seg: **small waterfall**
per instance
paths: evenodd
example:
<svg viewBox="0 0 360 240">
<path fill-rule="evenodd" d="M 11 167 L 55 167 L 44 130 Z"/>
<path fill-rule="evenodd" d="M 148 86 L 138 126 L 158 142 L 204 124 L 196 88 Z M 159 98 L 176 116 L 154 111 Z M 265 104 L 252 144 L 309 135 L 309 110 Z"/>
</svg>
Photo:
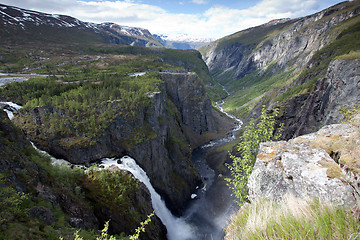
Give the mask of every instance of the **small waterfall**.
<svg viewBox="0 0 360 240">
<path fill-rule="evenodd" d="M 19 109 L 23 107 L 15 103 L 11 102 L 0 102 L 0 106 L 4 106 L 4 109 L 3 109 L 7 114 L 10 120 L 14 117 L 13 111 L 14 112 L 15 112 L 19 110 Z"/>
<path fill-rule="evenodd" d="M 176 218 L 168 209 L 158 193 L 154 189 L 145 171 L 139 166 L 137 164 L 134 159 L 127 156 L 124 156 L 121 160 L 120 165 L 117 161 L 118 159 L 111 158 L 107 158 L 103 159 L 101 165 L 108 167 L 114 165 L 118 167 L 123 170 L 126 170 L 130 172 L 139 180 L 144 183 L 150 192 L 152 201 L 152 204 L 156 214 L 161 220 L 166 227 L 168 232 L 168 240 L 183 240 L 194 239 L 194 234 L 193 230 L 190 225 L 186 224 L 185 220 L 181 218 Z"/>
</svg>

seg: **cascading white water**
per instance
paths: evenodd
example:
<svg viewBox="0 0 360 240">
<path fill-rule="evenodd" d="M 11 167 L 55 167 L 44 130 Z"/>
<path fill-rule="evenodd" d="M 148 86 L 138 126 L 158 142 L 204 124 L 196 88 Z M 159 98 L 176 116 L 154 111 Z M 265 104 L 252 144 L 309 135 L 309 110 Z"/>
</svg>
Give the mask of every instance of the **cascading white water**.
<svg viewBox="0 0 360 240">
<path fill-rule="evenodd" d="M 154 189 L 145 171 L 139 166 L 137 164 L 134 159 L 127 156 L 124 156 L 121 160 L 120 165 L 117 161 L 118 159 L 111 158 L 107 158 L 103 159 L 101 165 L 108 167 L 114 165 L 123 170 L 126 170 L 130 172 L 139 180 L 144 183 L 150 192 L 152 201 L 152 204 L 156 214 L 161 220 L 166 227 L 168 232 L 168 240 L 184 240 L 195 239 L 194 232 L 190 225 L 187 224 L 184 219 L 180 218 L 176 218 L 168 209 L 158 193 Z"/>
<path fill-rule="evenodd" d="M 146 173 L 136 164 L 135 160 L 129 157 L 123 157 L 121 165 L 117 163 L 117 159 L 103 159 L 101 164 L 107 167 L 113 165 L 117 166 L 121 169 L 129 171 L 138 179 L 144 183 L 150 192 L 152 201 L 152 204 L 156 214 L 161 220 L 166 227 L 168 232 L 168 239 L 173 240 L 218 239 L 222 239 L 221 233 L 225 223 L 232 210 L 231 203 L 229 208 L 221 210 L 221 214 L 213 215 L 206 213 L 214 211 L 206 201 L 209 201 L 205 195 L 212 186 L 214 181 L 215 172 L 207 166 L 204 156 L 201 156 L 200 162 L 194 161 L 195 165 L 205 182 L 204 187 L 198 190 L 203 193 L 192 194 L 192 198 L 201 199 L 194 202 L 182 218 L 178 218 L 172 215 L 158 193 L 154 190 Z M 235 133 L 241 128 L 242 122 L 234 116 L 225 112 L 222 107 L 223 102 L 217 105 L 221 111 L 237 122 L 236 126 L 232 131 L 232 136 L 210 142 L 210 143 L 201 147 L 201 149 L 205 149 L 220 145 L 235 139 Z M 22 107 L 10 102 L 0 102 L 0 104 L 7 105 L 7 109 L 5 109 L 10 119 L 13 117 L 13 113 Z M 66 161 L 57 159 L 52 157 L 52 165 L 61 164 L 70 164 Z M 46 154 L 48 153 L 38 150 Z"/>
<path fill-rule="evenodd" d="M 14 117 L 14 116 L 13 112 L 18 110 L 23 107 L 19 105 L 12 102 L 0 102 L 1 105 L 6 105 L 12 110 L 4 109 L 4 110 L 7 114 L 10 120 Z"/>
</svg>

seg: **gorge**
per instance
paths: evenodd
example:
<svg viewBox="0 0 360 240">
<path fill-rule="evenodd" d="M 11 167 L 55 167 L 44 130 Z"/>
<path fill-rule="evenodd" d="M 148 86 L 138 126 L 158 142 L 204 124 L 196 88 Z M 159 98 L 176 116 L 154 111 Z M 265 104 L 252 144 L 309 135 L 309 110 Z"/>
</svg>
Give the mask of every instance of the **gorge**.
<svg viewBox="0 0 360 240">
<path fill-rule="evenodd" d="M 313 144 L 304 140 L 314 135 L 298 136 L 315 132 L 325 125 L 341 122 L 354 115 L 360 104 L 360 5 L 358 0 L 341 3 L 312 15 L 295 19 L 280 19 L 224 37 L 197 50 L 178 50 L 161 48 L 156 39 L 145 29 L 128 29 L 128 36 L 122 35 L 122 27 L 111 24 L 91 25 L 66 16 L 56 18 L 52 15 L 1 5 L 1 37 L 4 44 L 0 49 L 0 98 L 0 144 L 0 173 L 1 201 L 5 203 L 0 211 L 5 218 L 0 220 L 0 239 L 20 239 L 56 239 L 60 236 L 72 240 L 75 227 L 85 238 L 94 239 L 107 221 L 111 219 L 108 232 L 126 240 L 154 209 L 156 213 L 140 239 L 224 239 L 224 231 L 230 216 L 238 208 L 223 178 L 230 175 L 224 163 L 232 163 L 229 154 L 238 155 L 237 146 L 242 124 L 256 123 L 263 108 L 270 113 L 277 107 L 281 110 L 276 122 L 284 124 L 281 142 L 261 144 L 255 171 L 250 183 L 250 201 L 255 202 L 269 192 L 263 182 L 275 183 L 273 196 L 282 196 L 282 190 L 318 188 L 316 184 L 296 185 L 301 174 L 287 173 L 295 169 L 305 169 L 309 161 L 299 162 L 297 167 L 281 166 L 290 162 L 289 152 L 307 145 L 306 151 L 314 152 Z M 343 136 L 335 131 L 343 127 L 336 125 L 331 133 L 321 135 L 321 141 L 340 138 L 356 149 L 321 150 L 327 168 L 320 166 L 323 162 L 311 162 L 310 167 L 321 170 L 321 181 L 340 184 L 347 181 L 337 175 L 322 174 L 329 168 L 337 173 L 349 171 L 358 176 L 358 158 L 351 158 L 347 163 L 339 160 L 357 149 L 358 136 Z M 34 150 L 29 141 L 56 158 L 65 159 L 71 166 L 52 166 L 50 158 Z M 99 160 L 107 168 L 97 172 Z M 350 196 L 353 190 L 347 185 L 346 195 Z M 21 19 L 22 25 L 16 25 L 15 19 Z M 7 73 L 17 78 L 7 79 Z M 298 196 L 306 190 L 297 190 Z M 29 73 L 31 78 L 21 78 Z"/>
</svg>

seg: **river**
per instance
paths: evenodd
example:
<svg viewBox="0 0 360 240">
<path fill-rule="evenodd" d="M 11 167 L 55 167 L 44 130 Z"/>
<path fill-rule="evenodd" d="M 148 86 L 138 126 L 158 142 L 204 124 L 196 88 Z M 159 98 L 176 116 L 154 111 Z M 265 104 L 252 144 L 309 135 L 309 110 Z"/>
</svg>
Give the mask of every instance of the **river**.
<svg viewBox="0 0 360 240">
<path fill-rule="evenodd" d="M 227 137 L 212 141 L 194 150 L 192 154 L 192 160 L 202 179 L 203 183 L 192 195 L 193 200 L 190 201 L 182 217 L 178 218 L 172 215 L 161 198 L 156 192 L 152 186 L 146 172 L 137 165 L 135 160 L 127 156 L 123 157 L 119 165 L 118 159 L 102 159 L 102 164 L 105 166 L 115 165 L 122 169 L 129 171 L 138 179 L 144 183 L 150 191 L 152 200 L 152 204 L 156 214 L 161 220 L 168 230 L 168 240 L 220 240 L 224 238 L 224 229 L 229 220 L 231 215 L 237 210 L 237 204 L 235 203 L 230 190 L 223 179 L 217 175 L 215 171 L 209 167 L 206 161 L 206 153 L 210 152 L 213 148 L 234 140 L 236 132 L 241 128 L 242 122 L 235 117 L 224 112 L 222 108 L 222 102 L 216 106 L 228 116 L 236 121 L 236 125 L 232 131 L 232 135 Z M 0 102 L 0 105 L 5 106 L 5 109 L 10 119 L 13 117 L 13 113 L 22 107 L 10 102 Z M 52 158 L 53 164 L 67 161 Z"/>
</svg>

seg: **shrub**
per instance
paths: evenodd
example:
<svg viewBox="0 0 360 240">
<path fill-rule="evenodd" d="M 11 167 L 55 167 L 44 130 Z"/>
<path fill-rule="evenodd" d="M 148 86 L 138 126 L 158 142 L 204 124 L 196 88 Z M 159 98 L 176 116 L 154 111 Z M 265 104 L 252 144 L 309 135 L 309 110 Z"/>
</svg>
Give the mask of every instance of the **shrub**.
<svg viewBox="0 0 360 240">
<path fill-rule="evenodd" d="M 259 144 L 261 142 L 269 141 L 274 135 L 275 125 L 276 121 L 275 119 L 279 114 L 279 110 L 280 109 L 276 108 L 269 114 L 263 106 L 261 117 L 260 115 L 260 122 L 257 124 L 253 121 L 246 126 L 245 126 L 243 135 L 240 138 L 240 142 L 237 146 L 237 150 L 240 156 L 238 157 L 231 154 L 230 156 L 233 161 L 232 164 L 227 165 L 231 173 L 231 178 L 225 178 L 234 194 L 239 200 L 238 204 L 241 205 L 246 198 L 246 194 L 247 190 L 246 187 L 247 181 L 250 175 L 254 165 Z M 278 135 L 274 137 L 276 139 L 280 136 Z M 278 128 L 282 130 L 282 127 Z"/>
</svg>

